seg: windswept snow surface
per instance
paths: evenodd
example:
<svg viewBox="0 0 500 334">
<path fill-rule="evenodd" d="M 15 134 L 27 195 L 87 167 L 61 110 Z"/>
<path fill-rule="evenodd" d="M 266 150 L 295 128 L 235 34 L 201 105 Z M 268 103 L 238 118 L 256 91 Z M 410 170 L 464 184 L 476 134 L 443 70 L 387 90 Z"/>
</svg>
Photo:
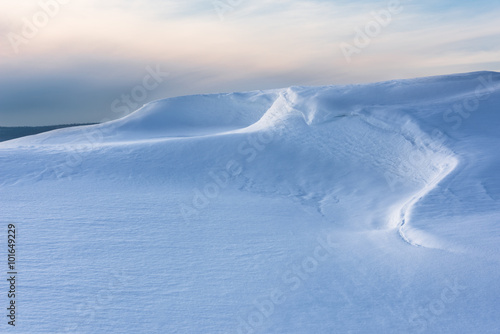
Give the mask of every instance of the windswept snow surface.
<svg viewBox="0 0 500 334">
<path fill-rule="evenodd" d="M 297 87 L 271 91 L 179 97 L 150 103 L 127 117 L 103 124 L 59 130 L 0 143 L 0 194 L 4 268 L 7 273 L 7 223 L 17 224 L 16 333 L 475 333 L 500 333 L 500 152 L 500 74 L 489 71 L 465 74 L 349 86 Z M 0 304 L 5 306 L 0 332 L 7 332 L 7 282 L 3 279 Z"/>
</svg>

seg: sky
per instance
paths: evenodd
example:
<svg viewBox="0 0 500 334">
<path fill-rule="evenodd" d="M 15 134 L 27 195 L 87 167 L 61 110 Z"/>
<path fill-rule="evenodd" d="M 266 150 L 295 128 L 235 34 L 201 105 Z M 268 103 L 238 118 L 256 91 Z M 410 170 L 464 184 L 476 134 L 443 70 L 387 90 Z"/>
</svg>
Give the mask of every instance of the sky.
<svg viewBox="0 0 500 334">
<path fill-rule="evenodd" d="M 265 0 L 193 0 L 189 1 L 149 0 L 52 0 L 24 1 L 0 0 L 0 126 L 46 125 L 105 121 L 122 117 L 150 101 L 176 96 L 280 88 L 296 85 L 321 85 L 363 83 L 405 78 L 487 70 L 500 72 L 500 2 L 488 0 L 468 1 L 393 0 L 387 1 Z"/>
</svg>

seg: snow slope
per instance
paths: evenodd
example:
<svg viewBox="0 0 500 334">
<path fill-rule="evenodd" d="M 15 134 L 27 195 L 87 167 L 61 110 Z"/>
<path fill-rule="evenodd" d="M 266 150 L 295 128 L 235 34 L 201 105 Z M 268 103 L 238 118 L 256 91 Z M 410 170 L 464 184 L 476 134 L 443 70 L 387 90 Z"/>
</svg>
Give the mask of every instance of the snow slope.
<svg viewBox="0 0 500 334">
<path fill-rule="evenodd" d="M 279 90 L 181 97 L 153 102 L 124 118 L 103 124 L 59 130 L 0 143 L 0 222 L 16 222 L 19 232 L 19 286 L 18 331 L 24 333 L 472 333 L 497 333 L 500 329 L 498 318 L 500 217 L 499 138 L 500 73 L 478 72 L 465 74 L 349 86 L 293 87 Z M 6 320 L 0 328 L 7 330 Z M 6 282 L 0 288 L 7 292 Z"/>
</svg>

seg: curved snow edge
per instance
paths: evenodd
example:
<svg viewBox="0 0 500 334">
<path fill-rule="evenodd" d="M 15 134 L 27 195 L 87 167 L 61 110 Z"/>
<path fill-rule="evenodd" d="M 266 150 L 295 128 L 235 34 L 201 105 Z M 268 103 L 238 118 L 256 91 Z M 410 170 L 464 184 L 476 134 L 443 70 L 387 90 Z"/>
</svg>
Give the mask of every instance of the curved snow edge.
<svg viewBox="0 0 500 334">
<path fill-rule="evenodd" d="M 413 246 L 420 247 L 433 248 L 416 243 L 408 238 L 403 229 L 409 221 L 410 215 L 414 205 L 425 196 L 430 192 L 458 166 L 459 160 L 455 157 L 451 156 L 448 161 L 444 166 L 443 170 L 423 188 L 414 195 L 406 202 L 403 205 L 399 211 L 398 228 L 398 232 L 400 236 L 404 241 Z"/>
</svg>

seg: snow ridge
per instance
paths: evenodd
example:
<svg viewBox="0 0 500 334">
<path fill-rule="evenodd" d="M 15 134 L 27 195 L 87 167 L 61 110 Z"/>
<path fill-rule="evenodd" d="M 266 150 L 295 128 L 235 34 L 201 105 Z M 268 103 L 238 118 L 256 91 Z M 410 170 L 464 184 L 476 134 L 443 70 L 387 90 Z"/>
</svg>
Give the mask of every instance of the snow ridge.
<svg viewBox="0 0 500 334">
<path fill-rule="evenodd" d="M 65 129 L 0 143 L 0 221 L 15 223 L 19 231 L 22 315 L 18 330 L 23 333 L 305 333 L 487 333 L 498 328 L 500 217 L 500 158 L 498 152 L 500 120 L 500 73 L 481 72 L 349 86 L 293 87 L 278 90 L 191 96 L 157 101 L 124 118 L 99 125 Z M 0 325 L 0 332 L 7 332 L 6 323 Z M 7 259 L 6 246 L 0 255 Z"/>
<path fill-rule="evenodd" d="M 411 245 L 419 247 L 427 247 L 415 241 L 412 241 L 410 237 L 406 236 L 404 229 L 409 226 L 407 225 L 410 221 L 412 208 L 417 202 L 421 200 L 429 193 L 438 186 L 440 182 L 455 170 L 458 164 L 458 160 L 454 157 L 450 157 L 449 161 L 444 167 L 440 174 L 433 178 L 428 184 L 415 194 L 405 203 L 402 206 L 396 213 L 399 223 L 398 230 L 399 234 L 404 241 Z"/>
</svg>

